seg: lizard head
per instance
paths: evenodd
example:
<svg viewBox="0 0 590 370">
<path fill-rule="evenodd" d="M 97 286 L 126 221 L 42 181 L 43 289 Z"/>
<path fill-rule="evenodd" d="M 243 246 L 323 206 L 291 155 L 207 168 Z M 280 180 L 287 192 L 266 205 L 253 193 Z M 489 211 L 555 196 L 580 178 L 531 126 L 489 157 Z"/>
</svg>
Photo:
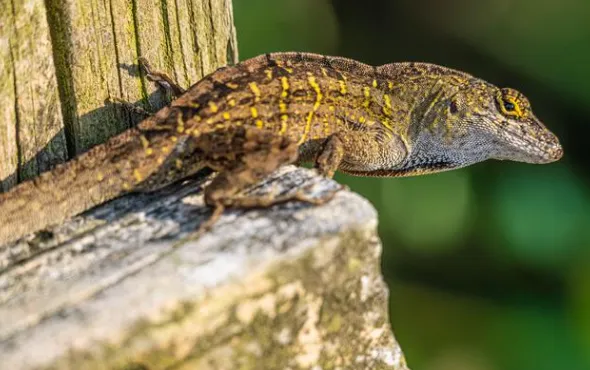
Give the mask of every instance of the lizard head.
<svg viewBox="0 0 590 370">
<path fill-rule="evenodd" d="M 463 99 L 463 130 L 467 130 L 471 127 L 476 133 L 481 135 L 484 140 L 479 140 L 481 145 L 486 145 L 490 147 L 490 158 L 531 163 L 548 163 L 553 162 L 561 158 L 563 151 L 558 139 L 534 114 L 528 100 L 522 93 L 510 88 L 498 88 L 483 82 L 475 89 L 476 93 L 469 99 Z M 454 104 L 452 99 L 450 104 Z"/>
<path fill-rule="evenodd" d="M 507 160 L 530 163 L 551 163 L 561 158 L 563 150 L 556 136 L 544 126 L 542 122 L 534 115 L 529 101 L 522 93 L 510 88 L 499 88 L 481 80 L 473 78 L 470 82 L 450 92 L 447 97 L 436 101 L 437 108 L 429 110 L 422 118 L 417 130 L 409 135 L 413 144 L 403 169 L 397 175 L 409 175 L 421 173 L 436 172 L 465 166 L 489 159 Z"/>
</svg>

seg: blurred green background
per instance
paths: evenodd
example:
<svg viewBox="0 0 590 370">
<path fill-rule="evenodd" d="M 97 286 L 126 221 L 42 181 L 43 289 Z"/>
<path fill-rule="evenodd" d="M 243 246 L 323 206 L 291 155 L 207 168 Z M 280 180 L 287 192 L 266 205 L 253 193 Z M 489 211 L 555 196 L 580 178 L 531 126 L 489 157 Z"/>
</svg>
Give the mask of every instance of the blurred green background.
<svg viewBox="0 0 590 370">
<path fill-rule="evenodd" d="M 561 138 L 566 155 L 559 163 L 541 166 L 491 161 L 466 169 L 430 176 L 402 179 L 368 179 L 340 176 L 336 178 L 371 200 L 380 213 L 379 231 L 384 245 L 383 270 L 391 291 L 390 308 L 395 333 L 413 370 L 590 370 L 590 155 L 590 0 L 573 0 L 233 0 L 241 60 L 270 51 L 298 50 L 345 56 L 377 65 L 395 61 L 428 61 L 467 71 L 498 85 L 517 88 L 529 96 L 536 114 Z"/>
</svg>

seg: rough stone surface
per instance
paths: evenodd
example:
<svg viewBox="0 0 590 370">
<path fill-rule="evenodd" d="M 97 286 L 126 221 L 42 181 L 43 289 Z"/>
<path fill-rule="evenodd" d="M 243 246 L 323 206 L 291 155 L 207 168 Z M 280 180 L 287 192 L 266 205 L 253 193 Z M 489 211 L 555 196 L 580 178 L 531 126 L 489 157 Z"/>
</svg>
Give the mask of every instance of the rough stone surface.
<svg viewBox="0 0 590 370">
<path fill-rule="evenodd" d="M 61 369 L 315 369 L 407 369 L 402 352 L 392 334 L 387 313 L 387 290 L 379 270 L 380 242 L 376 233 L 376 213 L 367 201 L 349 191 L 340 191 L 332 201 L 320 207 L 294 202 L 263 209 L 227 211 L 211 231 L 196 239 L 187 237 L 210 213 L 203 205 L 200 190 L 205 178 L 168 187 L 159 193 L 129 195 L 108 203 L 53 229 L 0 248 L 0 369 L 56 368 Z M 315 195 L 336 189 L 337 183 L 317 176 L 310 170 L 285 167 L 252 192 L 283 192 L 298 188 Z"/>
</svg>

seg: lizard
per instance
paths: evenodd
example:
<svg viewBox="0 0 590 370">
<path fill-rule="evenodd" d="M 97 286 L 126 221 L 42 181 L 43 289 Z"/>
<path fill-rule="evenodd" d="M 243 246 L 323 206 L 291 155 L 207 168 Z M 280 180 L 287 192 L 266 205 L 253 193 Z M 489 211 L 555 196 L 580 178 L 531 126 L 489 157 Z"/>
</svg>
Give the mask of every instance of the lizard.
<svg viewBox="0 0 590 370">
<path fill-rule="evenodd" d="M 204 190 L 204 202 L 214 209 L 208 226 L 228 207 L 263 207 L 293 199 L 314 202 L 299 192 L 289 196 L 261 197 L 238 196 L 242 190 L 257 183 L 281 166 L 294 163 L 314 162 L 318 173 L 331 178 L 336 170 L 352 175 L 372 177 L 391 177 L 420 175 L 460 168 L 489 159 L 509 160 L 531 163 L 550 163 L 562 158 L 563 151 L 558 139 L 535 115 L 527 98 L 516 89 L 499 87 L 462 71 L 423 62 L 401 62 L 374 67 L 351 59 L 296 52 L 266 54 L 218 69 L 186 90 L 177 88 L 178 97 L 171 104 L 129 129 L 73 159 L 0 195 L 0 244 L 18 239 L 31 232 L 48 227 L 99 204 L 133 191 L 152 191 L 207 168 L 218 173 Z"/>
</svg>

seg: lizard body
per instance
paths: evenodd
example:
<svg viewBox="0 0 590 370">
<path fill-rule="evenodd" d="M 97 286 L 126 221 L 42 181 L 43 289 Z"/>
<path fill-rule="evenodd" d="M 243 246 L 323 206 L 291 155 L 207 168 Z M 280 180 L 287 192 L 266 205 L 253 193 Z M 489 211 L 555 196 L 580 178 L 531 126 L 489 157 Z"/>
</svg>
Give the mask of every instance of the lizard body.
<svg viewBox="0 0 590 370">
<path fill-rule="evenodd" d="M 289 199 L 256 199 L 235 197 L 240 190 L 259 181 L 282 165 L 304 161 L 314 161 L 321 174 L 331 177 L 336 170 L 360 176 L 409 176 L 458 168 L 491 158 L 537 163 L 553 162 L 561 157 L 562 150 L 557 138 L 534 116 L 526 98 L 515 90 L 499 88 L 465 73 L 427 63 L 397 63 L 374 67 L 348 59 L 303 53 L 274 53 L 257 57 L 216 71 L 195 84 L 167 107 L 130 129 L 53 170 L 0 195 L 0 244 L 55 223 L 130 191 L 149 191 L 186 177 L 207 166 L 219 173 L 205 190 L 205 201 L 219 213 L 227 206 L 243 207 L 264 206 Z"/>
</svg>

